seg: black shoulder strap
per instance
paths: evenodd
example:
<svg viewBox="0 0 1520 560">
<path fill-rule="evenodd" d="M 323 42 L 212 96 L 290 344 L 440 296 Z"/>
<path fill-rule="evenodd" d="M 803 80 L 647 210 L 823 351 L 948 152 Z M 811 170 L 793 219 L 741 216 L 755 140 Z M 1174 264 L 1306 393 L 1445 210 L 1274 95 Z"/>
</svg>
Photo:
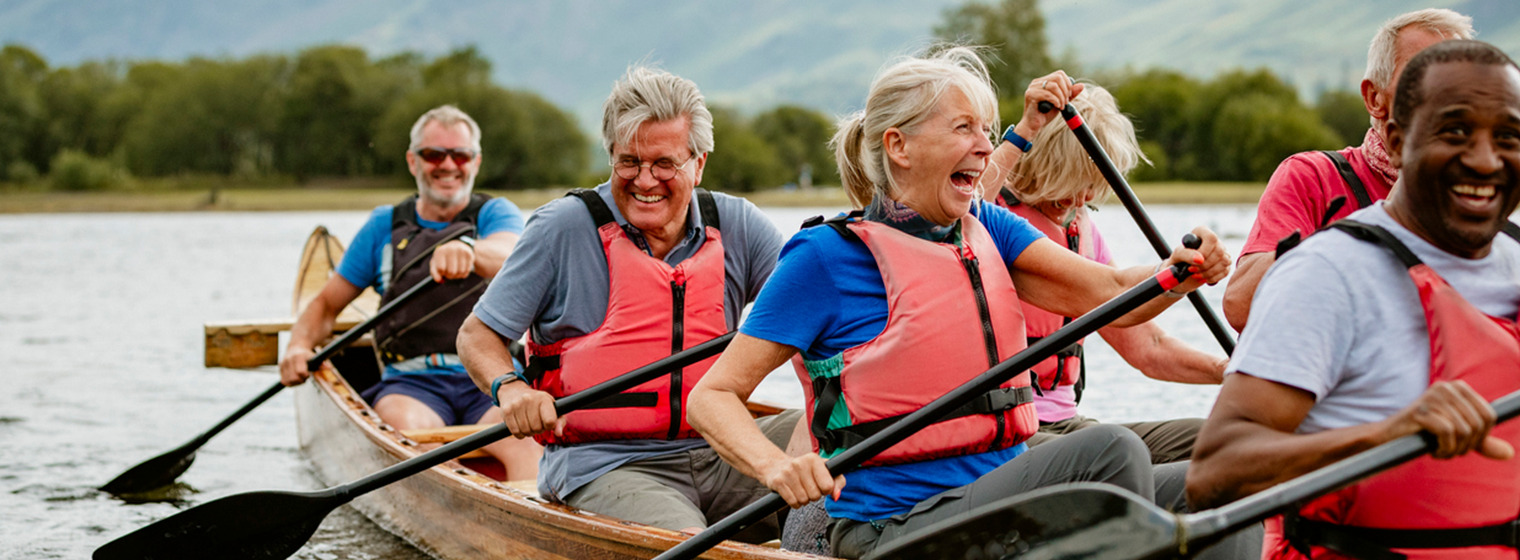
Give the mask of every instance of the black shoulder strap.
<svg viewBox="0 0 1520 560">
<path fill-rule="evenodd" d="M 1363 183 L 1353 170 L 1349 162 L 1343 155 L 1336 151 L 1322 151 L 1331 161 L 1351 190 L 1358 203 L 1358 209 L 1370 206 L 1372 202 Z"/>
<path fill-rule="evenodd" d="M 458 214 L 454 217 L 453 222 L 468 222 L 472 224 L 478 224 L 478 217 L 480 212 L 484 205 L 491 201 L 493 197 L 489 195 L 481 193 L 472 194 L 470 203 Z"/>
<path fill-rule="evenodd" d="M 703 222 L 704 226 L 709 226 L 722 231 L 721 224 L 718 210 L 712 193 L 704 189 L 697 188 L 694 192 L 701 218 Z"/>
<path fill-rule="evenodd" d="M 1023 203 L 1017 198 L 1014 192 L 1009 189 L 1005 186 L 1000 189 L 1000 195 L 1002 199 L 1009 208 Z"/>
<path fill-rule="evenodd" d="M 580 199 L 587 207 L 590 212 L 595 224 L 598 228 L 609 223 L 614 223 L 615 219 L 610 210 L 597 192 L 592 189 L 577 189 L 569 192 L 566 196 L 574 196 Z"/>
<path fill-rule="evenodd" d="M 1396 239 L 1392 234 L 1382 227 L 1348 219 L 1344 219 L 1331 224 L 1330 227 L 1343 231 L 1358 239 L 1380 245 L 1388 249 L 1407 267 L 1411 268 L 1420 264 L 1420 259 L 1405 245 Z"/>
<path fill-rule="evenodd" d="M 1520 226 L 1510 221 L 1505 221 L 1504 225 L 1501 228 L 1501 232 L 1507 235 L 1515 241 L 1520 242 Z"/>
<path fill-rule="evenodd" d="M 847 227 L 848 221 L 861 219 L 863 215 L 863 210 L 855 210 L 850 213 L 826 219 L 821 216 L 816 216 L 809 218 L 803 222 L 802 227 L 804 229 L 821 225 L 826 225 L 832 228 L 843 237 L 849 240 L 857 242 L 861 241 L 858 235 L 857 235 Z"/>
<path fill-rule="evenodd" d="M 413 226 L 417 225 L 416 218 L 416 204 L 418 196 L 415 193 L 395 205 L 392 210 L 391 227 L 392 231 L 404 226 Z"/>
</svg>

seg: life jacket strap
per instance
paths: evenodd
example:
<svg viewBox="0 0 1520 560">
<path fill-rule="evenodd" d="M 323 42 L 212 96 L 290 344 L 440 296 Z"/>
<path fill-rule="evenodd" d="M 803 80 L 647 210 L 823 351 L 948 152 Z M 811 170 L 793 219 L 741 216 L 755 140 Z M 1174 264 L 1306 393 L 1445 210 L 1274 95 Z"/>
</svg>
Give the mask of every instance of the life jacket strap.
<svg viewBox="0 0 1520 560">
<path fill-rule="evenodd" d="M 836 429 L 820 429 L 832 412 L 832 404 L 837 402 L 841 384 L 838 377 L 814 379 L 815 388 L 821 388 L 823 392 L 815 392 L 819 406 L 815 411 L 812 431 L 819 444 L 820 451 L 826 454 L 857 445 L 873 435 L 889 427 L 908 414 L 903 414 Z M 1001 414 L 1023 404 L 1033 402 L 1034 394 L 1030 386 L 1007 388 L 998 388 L 983 394 L 957 409 L 938 422 L 979 414 Z M 831 404 L 824 408 L 826 402 Z M 830 396 L 827 400 L 825 394 Z"/>
<path fill-rule="evenodd" d="M 1389 549 L 1431 549 L 1485 546 L 1502 546 L 1520 549 L 1520 519 L 1482 527 L 1433 529 L 1400 529 L 1376 528 L 1337 524 L 1305 519 L 1295 513 L 1284 515 L 1284 535 L 1292 546 L 1307 557 L 1313 544 L 1350 556 L 1371 560 L 1404 560 L 1406 556 Z"/>
</svg>

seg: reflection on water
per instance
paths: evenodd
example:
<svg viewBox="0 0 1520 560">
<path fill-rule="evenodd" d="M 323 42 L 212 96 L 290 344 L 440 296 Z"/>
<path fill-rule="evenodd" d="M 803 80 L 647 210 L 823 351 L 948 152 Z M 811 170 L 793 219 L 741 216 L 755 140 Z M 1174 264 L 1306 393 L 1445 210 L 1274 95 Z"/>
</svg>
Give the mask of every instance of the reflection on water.
<svg viewBox="0 0 1520 560">
<path fill-rule="evenodd" d="M 201 326 L 208 321 L 281 318 L 289 314 L 290 292 L 301 245 L 315 224 L 324 224 L 346 242 L 357 229 L 368 212 L 312 213 L 104 214 L 0 216 L 0 384 L 0 559 L 82 558 L 106 541 L 185 508 L 236 492 L 321 488 L 296 446 L 294 418 L 289 394 L 278 395 L 206 444 L 177 486 L 142 503 L 128 503 L 94 489 L 137 463 L 179 446 L 216 423 L 268 386 L 275 374 L 273 367 L 242 371 L 203 368 Z M 1213 399 L 1214 388 L 1158 384 L 1128 370 L 1100 341 L 1089 348 L 1091 381 L 1082 407 L 1089 415 L 1113 421 L 1204 415 Z M 339 508 L 295 558 L 414 560 L 428 557 L 369 523 L 349 507 Z M 1169 240 L 1198 224 L 1213 226 L 1234 248 L 1240 245 L 1253 215 L 1250 207 L 1156 207 L 1153 216 Z M 1121 265 L 1155 262 L 1155 257 L 1120 207 L 1110 205 L 1096 215 Z M 1192 310 L 1181 304 L 1159 318 L 1166 329 L 1201 348 L 1218 351 Z M 783 369 L 765 381 L 756 397 L 797 406 L 802 397 L 792 372 Z M 788 234 L 817 209 L 767 209 Z M 1217 304 L 1222 287 L 1205 292 Z"/>
</svg>

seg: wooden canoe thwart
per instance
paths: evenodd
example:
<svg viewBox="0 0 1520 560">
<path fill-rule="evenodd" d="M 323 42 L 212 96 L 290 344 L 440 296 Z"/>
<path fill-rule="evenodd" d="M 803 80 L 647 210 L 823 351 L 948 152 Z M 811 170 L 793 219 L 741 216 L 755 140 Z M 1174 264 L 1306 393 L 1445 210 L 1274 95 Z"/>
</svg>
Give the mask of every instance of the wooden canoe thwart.
<svg viewBox="0 0 1520 560">
<path fill-rule="evenodd" d="M 380 526 L 441 559 L 489 558 L 633 560 L 650 558 L 684 540 L 685 535 L 551 503 L 538 497 L 534 481 L 502 481 L 500 464 L 488 457 L 451 461 L 359 497 L 350 504 Z M 376 375 L 358 368 L 375 369 L 372 349 L 359 347 L 333 361 L 339 370 L 325 368 L 313 375 L 310 381 L 294 388 L 300 446 L 322 481 L 333 485 L 357 479 L 415 456 L 425 444 L 450 442 L 487 426 L 481 425 L 401 432 L 386 424 L 358 395 Z M 792 560 L 818 557 L 765 546 L 726 542 L 706 553 L 703 558 L 729 560 Z M 342 245 L 328 235 L 323 243 L 308 242 L 301 278 L 324 277 L 341 257 Z M 773 413 L 779 408 L 759 404 L 751 408 L 758 414 Z M 298 282 L 297 289 L 320 290 L 320 283 Z M 298 306 L 311 299 L 298 294 L 293 302 Z M 326 251 L 313 259 L 312 250 Z"/>
</svg>

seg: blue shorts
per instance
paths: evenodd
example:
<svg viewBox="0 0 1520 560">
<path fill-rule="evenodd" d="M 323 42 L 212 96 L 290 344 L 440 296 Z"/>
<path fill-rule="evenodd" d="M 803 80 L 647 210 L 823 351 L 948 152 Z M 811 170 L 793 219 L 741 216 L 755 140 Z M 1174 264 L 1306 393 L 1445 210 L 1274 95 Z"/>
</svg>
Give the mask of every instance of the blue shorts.
<svg viewBox="0 0 1520 560">
<path fill-rule="evenodd" d="M 410 374 L 388 375 L 363 393 L 364 400 L 372 404 L 389 394 L 400 394 L 416 399 L 429 407 L 448 425 L 475 424 L 493 406 L 491 400 L 474 383 L 468 374 Z"/>
</svg>

